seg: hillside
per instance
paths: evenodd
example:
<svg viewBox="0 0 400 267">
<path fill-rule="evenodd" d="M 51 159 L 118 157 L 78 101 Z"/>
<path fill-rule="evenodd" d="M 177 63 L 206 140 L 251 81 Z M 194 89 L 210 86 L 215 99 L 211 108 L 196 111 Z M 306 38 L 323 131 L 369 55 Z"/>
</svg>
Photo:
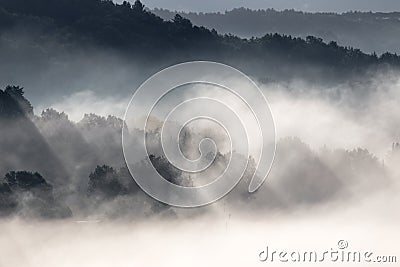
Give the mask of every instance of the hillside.
<svg viewBox="0 0 400 267">
<path fill-rule="evenodd" d="M 196 25 L 200 25 L 210 28 L 215 28 L 218 32 L 225 33 L 229 33 L 243 37 L 260 37 L 268 33 L 277 33 L 302 37 L 310 35 L 318 36 L 326 41 L 335 41 L 342 45 L 355 47 L 359 48 L 363 51 L 371 53 L 374 51 L 379 54 L 388 51 L 395 53 L 400 53 L 400 41 L 398 37 L 400 34 L 400 12 L 383 13 L 361 12 L 349 12 L 341 14 L 333 13 L 310 13 L 292 10 L 277 11 L 273 9 L 261 10 L 254 10 L 243 8 L 238 8 L 222 13 L 189 13 L 179 12 L 180 15 L 191 20 Z M 176 12 L 163 9 L 155 9 L 151 11 L 164 19 L 169 20 L 175 16 Z"/>
<path fill-rule="evenodd" d="M 27 54 L 28 49 L 23 48 L 26 42 L 21 46 L 15 45 L 14 36 L 30 36 L 29 48 L 45 51 L 45 56 L 49 54 L 57 47 L 62 47 L 63 53 L 67 53 L 75 48 L 84 49 L 98 48 L 115 51 L 149 65 L 161 66 L 189 60 L 210 60 L 224 62 L 235 66 L 261 79 L 269 79 L 268 75 L 278 79 L 284 79 L 297 75 L 311 79 L 328 77 L 333 79 L 349 77 L 355 74 L 362 74 L 367 70 L 381 66 L 400 66 L 400 60 L 397 55 L 386 53 L 378 57 L 374 54 L 366 54 L 357 49 L 339 46 L 336 42 L 325 43 L 322 39 L 310 36 L 303 39 L 285 35 L 269 34 L 256 38 L 244 39 L 231 35 L 222 35 L 213 30 L 193 25 L 189 20 L 178 15 L 171 21 L 166 21 L 146 10 L 138 0 L 134 5 L 125 2 L 119 5 L 109 1 L 91 0 L 0 0 L 0 39 L 3 50 L 0 57 L 5 62 L 9 60 L 10 54 L 9 49 L 17 57 L 21 54 Z M 29 53 L 29 57 L 35 57 L 36 50 Z"/>
</svg>

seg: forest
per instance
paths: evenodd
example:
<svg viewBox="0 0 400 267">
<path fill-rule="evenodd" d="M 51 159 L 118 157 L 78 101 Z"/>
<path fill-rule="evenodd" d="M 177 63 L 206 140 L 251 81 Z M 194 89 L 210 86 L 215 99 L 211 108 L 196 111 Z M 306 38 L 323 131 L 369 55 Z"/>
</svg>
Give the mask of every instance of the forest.
<svg viewBox="0 0 400 267">
<path fill-rule="evenodd" d="M 232 65 L 261 79 L 285 79 L 296 75 L 311 79 L 347 79 L 356 75 L 365 75 L 369 70 L 384 69 L 390 67 L 398 68 L 400 64 L 399 56 L 394 53 L 386 52 L 379 55 L 375 53 L 367 54 L 356 48 L 338 45 L 337 41 L 329 40 L 325 42 L 318 36 L 307 35 L 302 38 L 267 30 L 260 36 L 247 39 L 228 33 L 222 34 L 204 27 L 194 25 L 189 19 L 177 14 L 170 20 L 164 20 L 145 8 L 141 2 L 117 4 L 107 0 L 0 0 L 0 35 L 6 49 L 18 55 L 18 48 L 12 38 L 23 35 L 33 36 L 29 44 L 30 50 L 40 46 L 47 57 L 57 46 L 66 51 L 77 49 L 85 51 L 94 46 L 100 49 L 115 51 L 146 66 L 166 66 L 180 62 L 194 60 L 206 60 L 222 62 Z M 319 69 L 319 75 L 315 75 L 315 69 Z"/>
<path fill-rule="evenodd" d="M 141 82 L 124 64 L 132 60 L 145 75 L 175 63 L 192 60 L 211 60 L 229 64 L 246 72 L 262 84 L 271 84 L 291 91 L 291 81 L 301 78 L 308 90 L 317 84 L 320 92 L 331 83 L 338 85 L 332 94 L 342 102 L 349 103 L 374 96 L 375 86 L 377 73 L 390 74 L 397 71 L 400 65 L 400 57 L 394 53 L 368 54 L 357 48 L 341 46 L 335 41 L 325 42 L 319 37 L 309 36 L 302 38 L 276 33 L 268 33 L 260 37 L 244 38 L 195 25 L 188 19 L 178 14 L 170 20 L 164 20 L 145 8 L 141 2 L 117 4 L 107 0 L 0 0 L 0 79 L 4 89 L 0 91 L 0 151 L 3 156 L 0 165 L 0 209 L 3 216 L 19 215 L 45 218 L 88 217 L 111 218 L 125 216 L 147 216 L 155 213 L 176 216 L 182 211 L 160 204 L 139 190 L 126 167 L 121 146 L 121 131 L 125 126 L 122 119 L 114 115 L 87 113 L 78 121 L 71 120 L 63 110 L 47 108 L 35 113 L 34 106 L 24 93 L 34 97 L 36 103 L 60 93 L 67 94 L 66 89 L 81 90 L 98 78 L 101 82 L 93 85 L 94 91 L 115 94 L 121 93 L 123 87 L 132 89 L 133 84 L 124 85 L 116 79 L 107 79 L 113 69 L 124 70 L 132 81 Z M 275 166 L 270 176 L 276 178 L 255 195 L 244 194 L 249 177 L 245 175 L 240 185 L 225 200 L 227 205 L 244 210 L 250 206 L 253 210 L 288 209 L 303 205 L 309 206 L 354 197 L 348 188 L 356 185 L 366 187 L 363 198 L 371 191 L 390 185 L 395 179 L 395 163 L 399 156 L 399 147 L 394 137 L 387 163 L 363 147 L 345 148 L 324 148 L 319 152 L 292 134 L 279 139 Z M 166 179 L 176 184 L 192 184 L 191 177 L 174 168 L 162 154 L 150 154 L 151 162 Z M 216 168 L 226 165 L 226 155 L 218 154 Z M 160 148 L 155 131 L 147 133 L 156 148 Z M 82 78 L 81 74 L 92 71 L 97 75 Z M 102 69 L 98 69 L 105 61 L 108 65 Z M 133 142 L 137 133 L 133 128 Z M 25 89 L 19 86 L 21 80 Z M 255 198 L 250 204 L 248 198 Z"/>
<path fill-rule="evenodd" d="M 306 38 L 309 35 L 321 37 L 325 42 L 335 41 L 340 45 L 360 48 L 364 52 L 371 53 L 375 52 L 381 54 L 389 51 L 395 53 L 400 53 L 400 45 L 397 37 L 399 34 L 400 16 L 400 12 L 370 12 L 350 11 L 341 14 L 328 12 L 312 13 L 294 10 L 284 10 L 280 11 L 272 9 L 258 10 L 253 10 L 246 8 L 238 8 L 220 13 L 201 13 L 172 11 L 163 9 L 155 8 L 152 12 L 164 19 L 171 20 L 177 14 L 189 19 L 196 25 L 215 29 L 219 32 L 225 34 L 230 33 L 242 37 L 261 37 L 268 33 L 276 33 L 289 35 Z"/>
<path fill-rule="evenodd" d="M 0 172 L 3 176 L 0 183 L 0 216 L 19 216 L 27 218 L 57 219 L 70 217 L 81 218 L 111 219 L 116 218 L 145 218 L 154 214 L 170 217 L 185 216 L 185 211 L 164 205 L 147 196 L 134 181 L 127 168 L 122 153 L 121 132 L 124 125 L 122 120 L 112 116 L 104 117 L 93 114 L 86 114 L 80 122 L 71 122 L 66 113 L 47 108 L 39 116 L 33 113 L 31 104 L 24 96 L 23 88 L 16 86 L 9 86 L 0 91 L 0 117 L 2 128 L 0 135 L 0 151 L 3 156 L 0 166 Z M 249 209 L 257 211 L 291 210 L 301 206 L 313 207 L 326 203 L 349 200 L 358 197 L 366 197 L 371 193 L 390 186 L 396 182 L 396 163 L 400 158 L 400 145 L 394 142 L 388 157 L 388 162 L 384 163 L 366 149 L 358 148 L 349 150 L 323 148 L 316 152 L 298 138 L 286 137 L 279 140 L 276 163 L 271 174 L 271 181 L 259 191 L 251 195 L 245 194 L 251 174 L 251 169 L 247 170 L 241 182 L 223 202 L 215 205 L 227 205 L 239 211 Z M 191 178 L 170 164 L 161 153 L 149 156 L 152 164 L 163 177 L 172 183 L 191 185 Z M 213 165 L 217 170 L 226 166 L 227 157 L 221 153 Z M 149 139 L 158 146 L 156 137 L 158 129 L 147 133 Z M 361 195 L 352 193 L 352 187 L 364 188 Z M 196 211 L 199 215 L 210 209 L 206 207 Z M 136 167 L 141 168 L 142 161 L 138 161 Z"/>
<path fill-rule="evenodd" d="M 314 266 L 351 265 L 343 256 L 369 253 L 371 261 L 385 255 L 398 261 L 400 182 L 400 13 L 363 12 L 351 11 L 344 13 L 311 13 L 294 10 L 250 10 L 258 1 L 135 0 L 0 0 L 0 267 L 113 266 L 257 266 L 270 263 L 262 256 L 275 254 L 273 265 L 280 265 L 280 251 L 295 252 Z M 400 6 L 396 1 L 265 0 L 256 5 L 294 6 L 307 10 L 346 10 L 350 7 L 389 11 Z M 219 13 L 199 13 L 157 9 L 162 4 L 181 10 L 222 10 L 226 7 L 246 6 Z M 315 252 L 323 257 L 324 262 L 312 259 L 306 260 L 306 252 Z M 377 266 L 383 262 L 365 261 L 367 266 Z M 333 258 L 342 252 L 342 261 Z"/>
</svg>

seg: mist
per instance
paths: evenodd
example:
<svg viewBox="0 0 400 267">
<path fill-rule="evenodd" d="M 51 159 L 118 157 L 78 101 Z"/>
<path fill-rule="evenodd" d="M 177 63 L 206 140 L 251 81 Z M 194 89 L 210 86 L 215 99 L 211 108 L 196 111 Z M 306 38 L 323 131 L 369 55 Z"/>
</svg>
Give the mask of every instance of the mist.
<svg viewBox="0 0 400 267">
<path fill-rule="evenodd" d="M 234 266 L 269 264 L 259 260 L 259 253 L 267 247 L 289 251 L 328 250 L 336 247 L 339 240 L 345 239 L 353 250 L 367 250 L 382 255 L 397 255 L 395 249 L 399 236 L 397 225 L 399 221 L 398 199 L 399 151 L 392 145 L 399 140 L 398 122 L 399 80 L 398 72 L 384 74 L 378 73 L 367 83 L 332 86 L 297 80 L 285 83 L 259 84 L 270 104 L 276 125 L 278 145 L 275 162 L 267 181 L 255 194 L 247 195 L 249 177 L 245 176 L 242 182 L 225 198 L 209 206 L 195 210 L 161 207 L 146 195 L 138 192 L 109 198 L 84 199 L 75 193 L 55 191 L 55 195 L 64 201 L 72 210 L 72 218 L 45 221 L 23 213 L 0 220 L 0 234 L 1 266 L 110 266 L 130 266 L 136 264 L 142 266 L 157 266 L 166 262 L 174 262 L 176 266 L 215 264 Z M 122 115 L 130 94 L 122 98 L 112 96 L 100 97 L 93 91 L 81 91 L 68 96 L 49 106 L 72 115 L 45 110 L 45 102 L 36 106 L 34 111 L 44 109 L 44 113 L 32 121 L 70 175 L 71 191 L 85 192 L 88 175 L 99 163 L 122 168 L 124 162 L 120 149 L 120 128 L 108 128 L 116 119 L 84 114 Z M 65 127 L 75 133 L 65 145 L 60 141 Z M 194 94 L 184 94 L 185 98 L 200 95 L 204 92 L 200 87 Z M 210 170 L 207 174 L 213 176 L 221 166 Z M 338 263 L 326 262 L 318 266 L 334 266 Z M 105 145 L 104 138 L 114 141 Z M 285 265 L 276 261 L 275 266 Z M 66 146 L 73 147 L 69 153 Z M 86 158 L 81 163 L 79 157 Z M 371 262 L 370 266 L 380 266 Z"/>
<path fill-rule="evenodd" d="M 396 245 L 399 237 L 397 228 L 398 214 L 393 208 L 382 209 L 383 202 L 390 201 L 395 204 L 399 198 L 386 194 L 359 203 L 355 206 L 342 205 L 335 207 L 329 206 L 290 214 L 282 213 L 253 214 L 250 220 L 241 214 L 232 210 L 220 211 L 213 215 L 189 220 L 170 220 L 148 219 L 144 222 L 76 222 L 68 221 L 45 223 L 35 223 L 17 220 L 1 221 L 0 247 L 3 254 L 0 261 L 1 266 L 74 266 L 130 266 L 134 265 L 147 266 L 155 266 L 172 263 L 177 266 L 227 265 L 232 266 L 261 266 L 265 264 L 273 264 L 278 267 L 288 265 L 277 260 L 272 263 L 259 261 L 259 253 L 269 246 L 270 250 L 301 251 L 323 251 L 333 249 L 337 250 L 337 241 L 346 240 L 349 244 L 348 251 L 370 251 L 377 255 L 397 255 Z M 312 263 L 320 266 L 335 266 L 343 263 L 326 261 L 326 263 Z M 381 266 L 377 263 L 367 263 L 372 266 Z M 376 228 L 385 230 L 376 232 Z"/>
<path fill-rule="evenodd" d="M 86 10 L 79 21 L 58 21 L 51 8 L 47 11 L 53 19 L 23 14 L 25 4 L 14 5 L 6 0 L 11 11 L 0 10 L 10 18 L 23 23 L 2 31 L 0 38 L 0 181 L 0 266 L 127 266 L 194 265 L 253 266 L 272 263 L 260 261 L 260 253 L 266 249 L 308 251 L 337 249 L 339 240 L 347 241 L 351 250 L 372 251 L 377 255 L 396 255 L 399 219 L 400 131 L 400 77 L 398 56 L 391 54 L 381 57 L 365 54 L 356 49 L 339 47 L 336 43 L 326 44 L 314 37 L 304 40 L 275 35 L 252 39 L 241 39 L 194 26 L 187 20 L 177 17 L 176 21 L 166 22 L 148 13 L 141 5 L 131 6 L 100 3 L 111 19 L 99 28 L 90 19 L 92 10 Z M 254 177 L 260 179 L 257 152 L 264 146 L 275 146 L 259 142 L 260 134 L 249 109 L 238 97 L 208 85 L 182 86 L 169 95 L 160 98 L 151 114 L 135 114 L 138 121 L 128 121 L 124 116 L 132 96 L 143 81 L 165 67 L 191 60 L 213 60 L 232 65 L 252 78 L 266 97 L 274 119 L 276 147 L 274 162 L 266 180 L 257 191 L 249 194 L 249 184 Z M 145 193 L 132 176 L 130 166 L 139 172 L 151 166 L 171 184 L 190 187 L 208 184 L 226 170 L 232 156 L 248 162 L 244 170 L 233 164 L 230 174 L 243 177 L 236 187 L 220 200 L 196 209 L 179 208 L 161 203 Z M 179 108 L 183 115 L 205 111 L 217 114 L 222 121 L 233 121 L 229 109 L 237 112 L 240 122 L 249 123 L 245 131 L 252 140 L 248 154 L 244 153 L 247 140 L 240 140 L 236 150 L 231 149 L 229 138 L 242 130 L 240 124 L 231 127 L 232 133 L 212 122 L 188 123 L 185 116 L 169 119 L 169 111 L 181 102 L 204 96 L 228 106 L 225 110 L 203 102 Z M 213 163 L 201 174 L 186 172 L 169 161 L 162 142 L 162 132 L 164 124 L 171 133 L 178 133 L 179 154 L 191 160 L 204 156 Z M 122 146 L 140 144 L 145 136 L 147 157 L 133 150 L 133 157 L 127 161 Z M 230 85 L 247 90 L 246 84 L 229 80 Z M 96 28 L 96 33 L 85 39 L 88 32 L 78 30 Z M 200 145 L 205 138 L 214 139 L 209 147 Z M 120 12 L 126 14 L 124 23 L 115 20 Z M 148 118 L 147 128 L 134 127 Z M 324 262 L 319 266 L 334 266 L 342 263 Z M 12 8 L 21 8 L 21 14 L 15 16 Z M 150 88 L 145 95 L 152 96 L 156 89 Z M 123 144 L 123 131 L 126 138 L 128 142 Z M 277 266 L 288 264 L 274 261 Z"/>
<path fill-rule="evenodd" d="M 341 149 L 365 148 L 383 160 L 393 143 L 400 139 L 399 122 L 399 108 L 397 104 L 400 99 L 399 91 L 400 85 L 400 74 L 396 72 L 382 73 L 378 72 L 359 82 L 347 82 L 335 85 L 309 82 L 299 79 L 295 79 L 284 82 L 259 83 L 260 87 L 270 104 L 277 130 L 278 140 L 287 137 L 297 137 L 309 145 L 315 150 L 325 147 L 332 149 Z M 53 108 L 58 111 L 65 112 L 70 120 L 78 123 L 87 114 L 91 113 L 106 117 L 110 115 L 122 118 L 134 89 L 120 96 L 110 95 L 104 96 L 96 91 L 86 90 L 62 97 L 60 100 L 46 106 L 46 101 L 33 108 L 39 113 L 48 108 Z M 202 96 L 208 90 L 200 88 L 189 88 L 184 95 L 174 94 L 169 98 L 188 98 Z M 221 94 L 220 90 L 210 89 L 208 93 L 220 98 L 228 97 L 225 94 Z M 166 106 L 170 105 L 166 99 Z"/>
</svg>

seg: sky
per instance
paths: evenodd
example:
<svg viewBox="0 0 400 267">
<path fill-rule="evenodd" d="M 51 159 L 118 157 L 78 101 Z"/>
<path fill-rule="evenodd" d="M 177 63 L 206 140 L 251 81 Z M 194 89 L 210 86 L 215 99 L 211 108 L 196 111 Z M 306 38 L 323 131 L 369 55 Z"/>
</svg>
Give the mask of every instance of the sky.
<svg viewBox="0 0 400 267">
<path fill-rule="evenodd" d="M 363 11 L 382 11 L 386 12 L 395 11 L 400 11 L 400 0 L 316 0 L 200 0 L 141 0 L 148 8 L 163 8 L 172 10 L 187 11 L 203 12 L 222 11 L 229 10 L 236 7 L 245 7 L 253 9 L 260 9 L 273 8 L 278 10 L 287 9 L 293 9 L 314 12 L 344 12 L 352 10 Z M 118 0 L 118 2 L 122 2 L 122 0 Z M 134 2 L 134 0 L 129 1 Z"/>
</svg>

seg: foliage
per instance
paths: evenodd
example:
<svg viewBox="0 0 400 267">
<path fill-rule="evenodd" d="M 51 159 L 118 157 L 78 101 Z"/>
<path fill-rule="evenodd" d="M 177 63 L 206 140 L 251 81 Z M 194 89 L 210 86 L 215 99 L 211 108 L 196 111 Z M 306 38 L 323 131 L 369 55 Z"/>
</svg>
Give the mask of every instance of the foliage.
<svg viewBox="0 0 400 267">
<path fill-rule="evenodd" d="M 29 101 L 24 97 L 24 92 L 22 87 L 16 86 L 7 86 L 4 91 L 0 89 L 0 118 L 12 118 L 23 117 L 26 115 L 33 115 L 33 108 Z"/>
<path fill-rule="evenodd" d="M 107 198 L 112 198 L 121 195 L 127 194 L 128 192 L 127 188 L 123 185 L 119 178 L 118 173 L 112 167 L 105 165 L 101 166 L 97 166 L 95 170 L 89 176 L 88 195 L 91 196 L 95 195 L 99 195 L 103 196 Z"/>
<path fill-rule="evenodd" d="M 236 8 L 229 11 L 212 13 L 178 12 L 155 8 L 152 12 L 167 20 L 171 19 L 177 14 L 189 19 L 196 25 L 201 25 L 208 28 L 214 28 L 223 33 L 231 33 L 243 37 L 259 37 L 265 35 L 265 33 L 277 33 L 302 37 L 309 35 L 314 35 L 322 38 L 327 41 L 336 41 L 343 45 L 348 46 L 357 47 L 367 52 L 376 52 L 380 54 L 389 51 L 400 53 L 400 42 L 398 37 L 400 33 L 399 21 L 400 17 L 400 12 L 349 12 L 340 14 L 336 13 L 313 13 L 291 10 L 285 10 L 279 11 L 272 9 L 258 10 L 254 10 L 246 8 Z"/>
<path fill-rule="evenodd" d="M 163 60 L 174 61 L 202 59 L 215 60 L 226 62 L 250 62 L 255 66 L 265 67 L 269 64 L 285 63 L 290 64 L 318 64 L 334 70 L 343 75 L 376 65 L 385 64 L 400 66 L 400 58 L 395 54 L 386 53 L 379 57 L 374 54 L 366 54 L 357 49 L 339 46 L 336 42 L 325 43 L 321 39 L 311 36 L 303 39 L 289 35 L 268 34 L 258 38 L 244 39 L 230 35 L 219 35 L 216 31 L 193 25 L 191 21 L 178 14 L 170 21 L 165 21 L 144 8 L 138 0 L 133 6 L 127 2 L 117 4 L 110 1 L 90 0 L 0 0 L 0 6 L 8 25 L 28 29 L 34 26 L 43 29 L 42 34 L 62 36 L 62 42 L 75 44 L 75 46 L 95 45 L 105 48 L 114 49 L 147 61 L 158 61 Z"/>
<path fill-rule="evenodd" d="M 25 171 L 11 171 L 5 175 L 3 184 L 0 184 L 0 215 L 9 215 L 13 213 L 19 213 L 20 215 L 29 217 L 36 216 L 44 218 L 64 218 L 72 216 L 72 213 L 70 209 L 56 199 L 53 194 L 53 187 L 37 172 L 34 173 Z"/>
</svg>

